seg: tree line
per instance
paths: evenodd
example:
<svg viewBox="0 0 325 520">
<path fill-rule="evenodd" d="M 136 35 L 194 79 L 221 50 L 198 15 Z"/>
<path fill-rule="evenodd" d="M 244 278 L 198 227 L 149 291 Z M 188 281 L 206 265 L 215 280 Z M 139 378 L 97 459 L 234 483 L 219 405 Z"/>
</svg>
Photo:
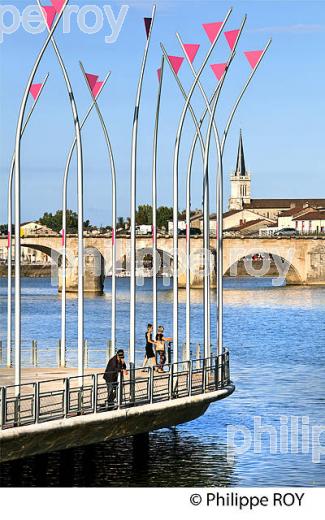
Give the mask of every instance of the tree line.
<svg viewBox="0 0 325 520">
<path fill-rule="evenodd" d="M 60 233 L 62 226 L 62 209 L 53 214 L 49 212 L 45 212 L 38 222 L 42 225 L 52 229 L 55 233 Z M 157 208 L 157 225 L 158 229 L 168 229 L 168 222 L 173 220 L 173 207 L 161 206 Z M 136 225 L 152 225 L 152 205 L 139 205 L 136 212 Z M 67 234 L 76 234 L 78 229 L 78 216 L 76 212 L 71 210 L 67 210 Z M 87 231 L 98 230 L 103 233 L 111 230 L 111 226 L 95 226 L 91 224 L 90 220 L 84 220 L 84 229 Z M 118 217 L 117 222 L 117 230 L 127 230 L 130 226 L 130 217 Z M 0 226 L 0 234 L 7 234 L 8 226 L 4 224 Z M 179 213 L 179 218 L 185 218 L 185 211 Z M 13 227 L 13 234 L 14 232 L 14 225 Z M 191 212 L 192 214 L 196 212 Z"/>
</svg>

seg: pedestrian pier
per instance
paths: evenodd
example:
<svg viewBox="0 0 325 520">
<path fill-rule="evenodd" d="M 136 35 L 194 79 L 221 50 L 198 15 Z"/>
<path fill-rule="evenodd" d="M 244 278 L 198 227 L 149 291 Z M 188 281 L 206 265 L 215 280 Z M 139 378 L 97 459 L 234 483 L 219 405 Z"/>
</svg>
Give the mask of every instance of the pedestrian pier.
<svg viewBox="0 0 325 520">
<path fill-rule="evenodd" d="M 235 390 L 230 378 L 229 361 L 229 354 L 226 349 L 221 356 L 199 359 L 166 365 L 164 373 L 159 373 L 151 367 L 138 368 L 124 377 L 120 374 L 115 386 L 115 402 L 107 402 L 107 388 L 102 372 L 88 369 L 83 377 L 78 377 L 72 369 L 27 369 L 23 371 L 24 377 L 20 390 L 12 383 L 12 371 L 8 369 L 0 369 L 0 462 L 21 458 L 32 455 L 100 442 L 112 439 L 146 432 L 187 422 L 196 418 L 203 414 L 211 403 L 229 396 Z"/>
</svg>

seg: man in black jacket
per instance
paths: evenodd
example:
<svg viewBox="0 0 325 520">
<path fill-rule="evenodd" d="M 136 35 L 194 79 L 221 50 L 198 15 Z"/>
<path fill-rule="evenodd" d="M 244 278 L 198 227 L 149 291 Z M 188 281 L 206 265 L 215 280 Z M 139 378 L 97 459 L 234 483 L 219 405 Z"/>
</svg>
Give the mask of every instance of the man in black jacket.
<svg viewBox="0 0 325 520">
<path fill-rule="evenodd" d="M 126 370 L 126 364 L 124 360 L 124 351 L 121 349 L 117 351 L 116 355 L 111 358 L 108 363 L 103 377 L 106 382 L 108 395 L 107 404 L 109 405 L 115 401 L 116 395 L 116 391 L 118 379 L 118 374 L 121 373 L 122 375 L 127 373 Z"/>
</svg>

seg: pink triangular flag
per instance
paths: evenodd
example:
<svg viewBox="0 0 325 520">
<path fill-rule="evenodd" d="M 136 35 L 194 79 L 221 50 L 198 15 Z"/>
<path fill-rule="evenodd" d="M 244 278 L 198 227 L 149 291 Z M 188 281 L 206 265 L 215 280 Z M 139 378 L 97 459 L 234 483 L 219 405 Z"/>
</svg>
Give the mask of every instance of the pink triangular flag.
<svg viewBox="0 0 325 520">
<path fill-rule="evenodd" d="M 200 46 L 199 44 L 184 44 L 184 49 L 187 55 L 190 62 L 193 63 Z"/>
<path fill-rule="evenodd" d="M 213 22 L 215 23 L 211 23 L 203 24 L 203 27 L 211 43 L 213 43 L 215 40 L 220 31 L 220 29 L 223 24 L 223 22 Z"/>
<path fill-rule="evenodd" d="M 227 65 L 227 63 L 222 63 L 218 64 L 211 64 L 211 68 L 218 80 L 220 81 L 226 69 Z"/>
<path fill-rule="evenodd" d="M 144 18 L 145 29 L 146 31 L 147 39 L 149 36 L 152 22 L 152 18 Z"/>
<path fill-rule="evenodd" d="M 47 25 L 50 30 L 52 26 L 56 15 L 56 10 L 54 7 L 50 6 L 42 6 L 42 8 L 44 15 L 45 20 Z"/>
<path fill-rule="evenodd" d="M 239 34 L 240 30 L 232 30 L 224 33 L 225 36 L 227 40 L 229 46 L 232 51 L 234 47 Z"/>
<path fill-rule="evenodd" d="M 161 75 L 162 71 L 160 67 L 157 71 L 158 80 L 160 83 L 161 79 Z"/>
<path fill-rule="evenodd" d="M 56 11 L 57 14 L 61 14 L 60 13 L 66 0 L 51 0 L 51 2 L 53 6 Z"/>
<path fill-rule="evenodd" d="M 11 246 L 11 235 L 9 231 L 8 232 L 7 243 L 7 247 L 10 248 Z"/>
<path fill-rule="evenodd" d="M 244 53 L 248 61 L 253 69 L 255 68 L 260 58 L 263 53 L 263 51 L 246 51 Z"/>
<path fill-rule="evenodd" d="M 92 92 L 95 98 L 98 96 L 103 86 L 104 82 L 102 81 L 97 81 L 95 85 L 92 90 Z"/>
<path fill-rule="evenodd" d="M 168 58 L 173 69 L 176 75 L 177 75 L 184 60 L 184 58 L 183 57 L 173 56 L 168 56 Z"/>
<path fill-rule="evenodd" d="M 30 93 L 34 99 L 34 100 L 38 100 L 37 99 L 42 89 L 43 85 L 44 84 L 32 84 L 30 88 Z"/>
<path fill-rule="evenodd" d="M 96 84 L 98 79 L 98 75 L 94 75 L 89 73 L 85 73 L 86 78 L 88 83 L 91 90 L 92 92 Z"/>
<path fill-rule="evenodd" d="M 61 229 L 60 233 L 61 235 L 61 245 L 64 246 L 65 244 L 65 233 L 64 229 Z"/>
</svg>

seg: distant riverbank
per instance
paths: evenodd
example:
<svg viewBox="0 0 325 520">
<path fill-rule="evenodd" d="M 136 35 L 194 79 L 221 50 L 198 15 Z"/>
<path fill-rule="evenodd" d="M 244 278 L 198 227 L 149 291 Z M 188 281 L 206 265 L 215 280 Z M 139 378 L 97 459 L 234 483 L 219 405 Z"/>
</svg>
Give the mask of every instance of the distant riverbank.
<svg viewBox="0 0 325 520">
<path fill-rule="evenodd" d="M 41 278 L 50 277 L 51 275 L 51 266 L 49 265 L 21 265 L 21 276 L 23 277 L 36 278 Z M 7 266 L 5 265 L 0 265 L 0 277 L 7 277 Z M 14 273 L 14 265 L 13 267 L 13 275 Z"/>
<path fill-rule="evenodd" d="M 23 277 L 34 278 L 43 278 L 51 276 L 51 266 L 46 264 L 42 265 L 21 265 L 21 274 Z M 243 277 L 248 276 L 245 266 L 242 260 L 238 262 L 237 275 Z M 267 276 L 277 276 L 278 272 L 276 266 L 272 260 Z M 0 265 L 0 277 L 7 277 L 7 265 Z M 254 264 L 254 269 L 259 270 L 263 267 L 262 261 L 255 261 Z M 127 277 L 123 274 L 118 274 L 117 276 L 122 278 Z M 224 275 L 229 277 L 229 272 Z M 14 265 L 13 267 L 13 275 L 14 273 Z"/>
</svg>

